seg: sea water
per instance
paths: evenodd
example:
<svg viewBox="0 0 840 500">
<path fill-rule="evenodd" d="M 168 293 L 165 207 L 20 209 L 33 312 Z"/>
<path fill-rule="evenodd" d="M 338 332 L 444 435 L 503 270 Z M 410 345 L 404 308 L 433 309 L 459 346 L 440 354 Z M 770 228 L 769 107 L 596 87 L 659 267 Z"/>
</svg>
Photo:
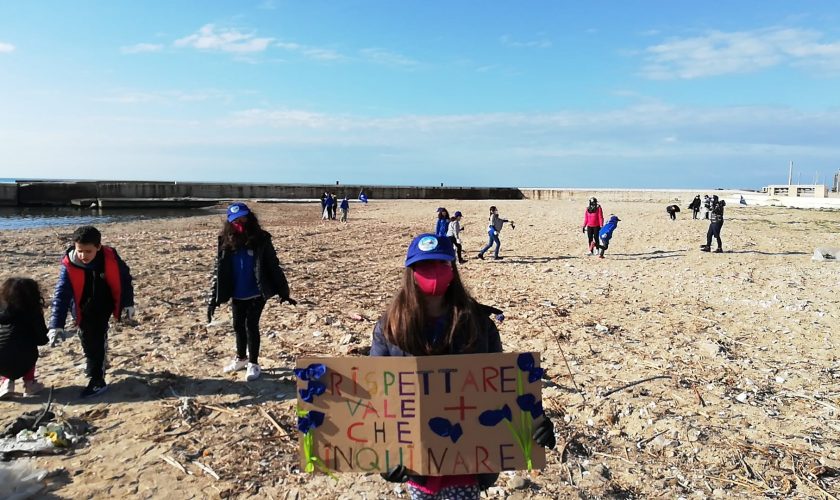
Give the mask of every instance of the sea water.
<svg viewBox="0 0 840 500">
<path fill-rule="evenodd" d="M 216 214 L 221 214 L 223 210 L 217 209 L 115 209 L 111 210 L 101 209 L 82 209 L 71 207 L 0 207 L 0 230 L 16 230 L 45 227 L 94 225 L 108 223 L 155 219 L 167 219 Z"/>
</svg>

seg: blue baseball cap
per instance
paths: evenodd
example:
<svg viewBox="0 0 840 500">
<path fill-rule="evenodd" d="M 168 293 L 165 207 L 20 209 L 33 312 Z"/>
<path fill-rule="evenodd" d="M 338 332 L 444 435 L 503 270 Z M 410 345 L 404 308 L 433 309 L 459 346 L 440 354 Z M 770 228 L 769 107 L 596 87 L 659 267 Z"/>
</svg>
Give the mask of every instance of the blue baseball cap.
<svg viewBox="0 0 840 500">
<path fill-rule="evenodd" d="M 427 233 L 418 235 L 414 238 L 408 248 L 405 263 L 406 268 L 418 262 L 429 260 L 455 261 L 456 256 L 454 248 L 450 240 L 445 237 L 439 237 L 433 234 Z"/>
<path fill-rule="evenodd" d="M 458 217 L 462 216 L 462 215 L 461 211 L 457 211 L 455 212 L 454 213 L 454 217 Z"/>
<path fill-rule="evenodd" d="M 251 212 L 247 205 L 240 202 L 236 202 L 228 206 L 227 211 L 227 218 L 228 222 L 232 222 L 236 219 L 247 215 Z"/>
</svg>

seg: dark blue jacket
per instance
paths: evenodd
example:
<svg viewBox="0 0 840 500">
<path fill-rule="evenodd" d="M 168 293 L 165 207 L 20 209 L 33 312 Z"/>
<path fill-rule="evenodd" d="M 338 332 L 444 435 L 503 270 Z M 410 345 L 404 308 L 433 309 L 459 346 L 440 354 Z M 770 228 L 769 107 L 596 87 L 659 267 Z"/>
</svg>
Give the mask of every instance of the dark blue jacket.
<svg viewBox="0 0 840 500">
<path fill-rule="evenodd" d="M 349 201 L 346 199 L 342 199 L 342 202 L 341 200 L 339 209 L 345 210 L 349 209 Z"/>
<path fill-rule="evenodd" d="M 253 251 L 254 255 L 254 273 L 258 290 L 262 297 L 267 300 L 277 294 L 282 300 L 290 297 L 289 285 L 280 264 L 269 233 L 262 231 Z M 209 304 L 216 306 L 226 303 L 234 296 L 234 261 L 233 256 L 235 252 L 224 247 L 223 239 L 219 236 L 216 262 L 212 278 L 211 287 L 208 299 Z"/>
<path fill-rule="evenodd" d="M 446 237 L 448 231 L 449 219 L 443 219 L 439 218 L 437 221 L 435 235 L 441 237 L 446 238 Z"/>
<path fill-rule="evenodd" d="M 57 328 L 64 328 L 66 323 L 66 317 L 69 309 L 75 320 L 75 310 L 72 286 L 67 268 L 62 264 L 51 304 L 50 329 Z M 95 287 L 88 287 L 87 280 L 95 279 L 104 283 L 104 281 L 94 277 L 99 273 L 104 273 L 104 254 L 100 251 L 91 263 L 86 265 L 75 261 L 70 254 L 75 250 L 71 247 L 66 252 L 71 264 L 85 270 L 85 294 L 82 298 L 82 303 L 91 302 L 95 303 L 103 299 L 103 291 L 97 292 Z M 132 279 L 129 268 L 126 263 L 122 260 L 114 248 L 114 252 L 120 272 L 120 280 L 122 289 L 120 293 L 121 308 L 134 306 L 134 293 Z M 103 308 L 99 312 L 103 313 L 105 318 L 111 315 L 112 308 L 110 303 L 107 308 Z M 93 290 L 94 296 L 88 296 L 88 290 Z M 110 297 L 110 289 L 106 293 Z"/>
</svg>

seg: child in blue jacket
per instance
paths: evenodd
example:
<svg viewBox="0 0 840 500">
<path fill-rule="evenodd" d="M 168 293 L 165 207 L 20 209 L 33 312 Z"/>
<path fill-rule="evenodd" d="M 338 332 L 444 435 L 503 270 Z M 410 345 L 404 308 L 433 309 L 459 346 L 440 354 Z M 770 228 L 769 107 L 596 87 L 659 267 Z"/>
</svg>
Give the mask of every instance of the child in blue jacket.
<svg viewBox="0 0 840 500">
<path fill-rule="evenodd" d="M 598 246 L 599 250 L 599 258 L 603 259 L 605 251 L 608 247 L 614 231 L 617 227 L 617 223 L 621 220 L 617 216 L 611 215 L 609 220 L 599 232 L 600 245 Z"/>
<path fill-rule="evenodd" d="M 113 248 L 101 244 L 101 234 L 94 226 L 81 226 L 73 234 L 74 246 L 68 249 L 63 258 L 58 281 L 55 288 L 48 335 L 51 345 L 64 336 L 64 328 L 69 309 L 79 328 L 79 334 L 86 360 L 86 373 L 90 380 L 87 386 L 81 393 L 82 398 L 96 396 L 106 390 L 105 369 L 109 321 L 111 315 L 117 322 L 124 318 L 133 319 L 135 312 L 132 279 L 129 268 Z"/>
</svg>

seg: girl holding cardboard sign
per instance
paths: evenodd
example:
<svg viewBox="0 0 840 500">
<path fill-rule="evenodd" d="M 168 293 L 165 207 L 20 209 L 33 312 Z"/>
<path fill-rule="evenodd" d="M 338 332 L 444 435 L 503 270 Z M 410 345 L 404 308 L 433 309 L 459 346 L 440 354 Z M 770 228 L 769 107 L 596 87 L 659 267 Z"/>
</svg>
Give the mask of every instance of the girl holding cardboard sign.
<svg viewBox="0 0 840 500">
<path fill-rule="evenodd" d="M 488 315 L 501 312 L 480 304 L 465 289 L 455 265 L 456 255 L 451 241 L 444 236 L 421 234 L 412 241 L 408 248 L 402 285 L 374 329 L 370 356 L 418 356 L 502 352 L 500 333 Z M 481 491 L 495 483 L 498 474 L 486 474 L 435 476 L 412 476 L 402 464 L 381 475 L 387 480 L 394 482 L 408 482 L 408 489 L 412 499 L 478 499 Z M 540 446 L 553 448 L 556 443 L 552 422 L 545 416 L 534 430 L 533 439 Z"/>
</svg>

